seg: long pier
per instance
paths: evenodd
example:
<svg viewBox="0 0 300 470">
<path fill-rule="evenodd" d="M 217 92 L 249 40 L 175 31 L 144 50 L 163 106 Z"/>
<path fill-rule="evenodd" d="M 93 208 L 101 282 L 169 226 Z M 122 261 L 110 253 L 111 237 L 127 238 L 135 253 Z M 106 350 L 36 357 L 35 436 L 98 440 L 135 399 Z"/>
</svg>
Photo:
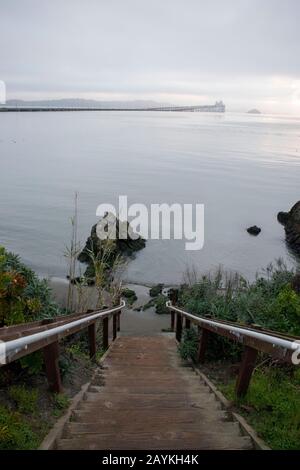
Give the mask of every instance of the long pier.
<svg viewBox="0 0 300 470">
<path fill-rule="evenodd" d="M 54 112 L 89 111 L 152 111 L 175 112 L 214 112 L 221 113 L 225 112 L 225 105 L 221 102 L 216 102 L 216 105 L 180 106 L 166 106 L 156 107 L 134 108 L 115 108 L 93 107 L 54 107 L 32 106 L 18 106 L 20 107 L 12 106 L 0 106 L 0 112 Z"/>
</svg>

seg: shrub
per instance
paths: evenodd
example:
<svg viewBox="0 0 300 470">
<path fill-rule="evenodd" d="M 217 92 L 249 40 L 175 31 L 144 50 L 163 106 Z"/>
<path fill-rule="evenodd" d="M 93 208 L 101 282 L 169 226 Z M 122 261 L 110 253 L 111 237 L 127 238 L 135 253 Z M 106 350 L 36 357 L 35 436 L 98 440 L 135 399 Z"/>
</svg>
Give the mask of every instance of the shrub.
<svg viewBox="0 0 300 470">
<path fill-rule="evenodd" d="M 239 412 L 246 416 L 247 420 L 254 426 L 259 435 L 274 449 L 299 449 L 300 441 L 300 368 L 294 370 L 294 375 L 289 376 L 279 367 L 272 367 L 255 371 L 251 381 L 251 386 L 246 396 L 235 403 L 240 407 Z M 236 400 L 234 389 L 235 387 L 235 381 L 231 381 L 228 385 L 219 385 L 228 398 L 234 401 Z"/>
<path fill-rule="evenodd" d="M 22 368 L 27 370 L 30 375 L 32 375 L 39 374 L 43 369 L 44 362 L 42 353 L 41 351 L 37 351 L 33 353 L 20 359 L 20 363 Z"/>
<path fill-rule="evenodd" d="M 183 332 L 182 341 L 179 345 L 179 352 L 181 357 L 186 360 L 192 358 L 190 359 L 195 359 L 198 348 L 198 334 L 195 328 L 191 327 L 192 328 L 184 329 Z"/>
<path fill-rule="evenodd" d="M 70 402 L 70 400 L 68 396 L 62 393 L 58 394 L 54 394 L 53 397 L 54 406 L 53 415 L 57 418 L 61 416 L 66 408 L 69 406 Z"/>
<path fill-rule="evenodd" d="M 70 400 L 68 396 L 64 394 L 60 393 L 61 394 L 54 394 L 53 398 L 56 409 L 57 408 L 61 410 L 63 410 L 69 406 Z"/>
<path fill-rule="evenodd" d="M 53 317 L 59 315 L 60 311 L 58 307 L 51 299 L 51 290 L 48 285 L 46 280 L 40 280 L 34 272 L 22 263 L 18 255 L 6 251 L 4 247 L 0 247 L 0 326 L 7 326 L 40 319 Z"/>
<path fill-rule="evenodd" d="M 4 406 L 0 405 L 0 450 L 10 450 L 12 449 L 25 450 L 38 448 L 37 447 L 39 443 L 39 438 L 37 434 L 32 430 L 25 417 L 23 417 L 20 413 L 8 410 Z"/>
<path fill-rule="evenodd" d="M 193 284 L 182 285 L 179 291 L 179 302 L 187 311 L 200 316 L 210 315 L 212 317 L 240 323 L 245 325 L 258 324 L 262 327 L 295 335 L 300 335 L 300 296 L 297 292 L 294 273 L 287 270 L 286 266 L 280 260 L 264 269 L 265 277 L 259 277 L 252 284 L 248 284 L 244 279 L 236 275 L 231 276 L 218 270 L 215 275 L 209 275 L 195 280 Z M 238 344 L 216 335 L 211 335 L 208 347 L 208 356 L 215 358 L 225 357 L 239 359 L 241 349 Z"/>
<path fill-rule="evenodd" d="M 24 386 L 14 385 L 9 388 L 8 393 L 9 397 L 15 402 L 17 410 L 22 413 L 28 414 L 37 412 L 37 407 L 38 391 L 34 389 L 30 390 Z"/>
<path fill-rule="evenodd" d="M 166 305 L 167 298 L 163 295 L 159 295 L 156 299 L 155 301 L 156 311 L 157 314 L 169 314 L 170 312 Z"/>
</svg>

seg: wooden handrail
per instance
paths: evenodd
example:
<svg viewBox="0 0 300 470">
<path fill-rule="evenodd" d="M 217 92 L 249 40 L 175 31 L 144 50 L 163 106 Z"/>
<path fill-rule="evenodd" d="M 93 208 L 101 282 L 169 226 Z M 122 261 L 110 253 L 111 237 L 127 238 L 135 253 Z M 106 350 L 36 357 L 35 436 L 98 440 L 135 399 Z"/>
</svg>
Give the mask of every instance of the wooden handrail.
<svg viewBox="0 0 300 470">
<path fill-rule="evenodd" d="M 103 320 L 103 349 L 109 348 L 109 317 L 116 316 L 119 326 L 121 310 L 125 307 L 125 302 L 123 299 L 119 306 L 104 310 L 98 310 L 85 314 L 73 315 L 68 318 L 61 317 L 50 319 L 48 324 L 41 324 L 44 322 L 33 322 L 30 328 L 30 323 L 23 325 L 8 327 L 0 330 L 0 367 L 5 365 L 39 350 L 43 350 L 47 375 L 49 383 L 51 389 L 57 392 L 61 391 L 61 382 L 58 364 L 58 358 L 59 352 L 58 343 L 61 339 L 84 329 L 88 327 L 90 351 L 90 356 L 94 357 L 96 353 L 96 332 L 95 325 L 98 320 Z M 116 331 L 113 335 L 113 341 L 116 337 Z"/>
<path fill-rule="evenodd" d="M 278 332 L 245 326 L 231 322 L 208 318 L 198 316 L 185 311 L 168 301 L 166 304 L 167 308 L 171 310 L 171 329 L 174 330 L 176 314 L 176 339 L 180 343 L 182 334 L 182 319 L 185 318 L 185 327 L 189 328 L 191 323 L 198 326 L 201 336 L 199 334 L 199 347 L 197 357 L 198 362 L 203 362 L 205 357 L 205 352 L 210 334 L 217 334 L 239 343 L 243 344 L 245 348 L 236 385 L 236 392 L 238 396 L 242 396 L 247 392 L 256 360 L 259 351 L 269 355 L 284 362 L 291 363 L 293 353 L 299 350 L 300 346 L 299 337 L 282 334 Z"/>
</svg>

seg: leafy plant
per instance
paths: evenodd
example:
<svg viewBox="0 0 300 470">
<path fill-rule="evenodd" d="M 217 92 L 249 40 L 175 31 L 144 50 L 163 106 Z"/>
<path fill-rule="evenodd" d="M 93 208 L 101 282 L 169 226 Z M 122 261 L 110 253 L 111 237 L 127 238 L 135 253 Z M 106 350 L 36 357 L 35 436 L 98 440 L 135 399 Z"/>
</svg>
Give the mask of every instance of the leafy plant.
<svg viewBox="0 0 300 470">
<path fill-rule="evenodd" d="M 15 402 L 18 412 L 28 414 L 37 412 L 37 407 L 38 391 L 35 389 L 28 389 L 23 385 L 14 385 L 9 388 L 8 393 L 9 397 Z"/>
<path fill-rule="evenodd" d="M 256 370 L 251 381 L 251 386 L 246 396 L 242 399 L 236 400 L 234 389 L 236 381 L 232 381 L 227 385 L 218 384 L 227 397 L 235 402 L 240 411 L 255 428 L 259 435 L 269 444 L 272 449 L 299 449 L 300 443 L 300 372 L 299 368 L 294 370 L 292 377 L 279 367 L 270 367 L 262 369 Z"/>
<path fill-rule="evenodd" d="M 65 409 L 68 408 L 69 404 L 70 404 L 70 400 L 68 396 L 62 393 L 58 394 L 54 394 L 53 397 L 54 406 L 53 415 L 57 418 L 62 415 Z"/>
<path fill-rule="evenodd" d="M 47 281 L 39 279 L 35 273 L 22 263 L 18 255 L 6 251 L 4 247 L 0 247 L 0 326 L 7 326 L 40 319 L 53 317 L 60 313 L 58 306 L 51 300 L 51 290 L 48 285 Z"/>
<path fill-rule="evenodd" d="M 183 332 L 182 341 L 179 345 L 179 352 L 181 357 L 186 360 L 192 358 L 190 359 L 195 359 L 198 348 L 198 334 L 195 328 L 191 327 L 192 328 L 184 329 Z"/>
<path fill-rule="evenodd" d="M 43 356 L 41 352 L 37 351 L 33 353 L 20 359 L 20 363 L 22 368 L 27 370 L 30 375 L 34 375 L 38 374 L 42 371 L 44 364 Z"/>
<path fill-rule="evenodd" d="M 257 324 L 269 329 L 285 332 L 294 335 L 300 335 L 300 295 L 295 288 L 294 273 L 288 270 L 283 261 L 279 260 L 275 263 L 271 264 L 263 271 L 265 277 L 257 277 L 256 281 L 251 284 L 247 283 L 244 279 L 237 275 L 228 274 L 219 270 L 215 273 L 196 278 L 195 271 L 186 278 L 193 279 L 194 283 L 182 285 L 179 291 L 179 302 L 187 311 L 200 316 L 209 316 L 239 323 L 243 325 Z M 208 355 L 212 358 L 220 358 L 224 357 L 239 359 L 241 350 L 238 344 L 216 335 L 212 335 L 208 347 Z"/>
<path fill-rule="evenodd" d="M 163 295 L 159 295 L 156 299 L 155 301 L 156 311 L 157 314 L 169 314 L 170 312 L 166 305 L 167 298 Z"/>
<path fill-rule="evenodd" d="M 36 432 L 32 430 L 30 425 L 27 421 L 26 417 L 23 417 L 19 412 L 15 412 L 7 409 L 4 406 L 0 405 L 0 449 L 5 450 L 16 449 L 21 450 L 36 449 L 39 443 L 39 438 Z"/>
<path fill-rule="evenodd" d="M 61 410 L 62 410 L 66 409 L 69 405 L 70 401 L 70 398 L 66 395 L 61 393 L 59 394 L 54 394 L 53 398 L 56 409 L 57 408 Z"/>
</svg>

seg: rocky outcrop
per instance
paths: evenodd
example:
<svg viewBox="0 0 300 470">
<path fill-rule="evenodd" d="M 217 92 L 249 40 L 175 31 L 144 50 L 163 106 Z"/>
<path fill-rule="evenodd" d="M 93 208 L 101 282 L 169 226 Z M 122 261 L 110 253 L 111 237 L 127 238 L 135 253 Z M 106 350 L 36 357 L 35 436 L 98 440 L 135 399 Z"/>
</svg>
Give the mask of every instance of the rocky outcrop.
<svg viewBox="0 0 300 470">
<path fill-rule="evenodd" d="M 123 222 L 108 213 L 107 212 L 100 221 L 92 227 L 90 235 L 87 240 L 84 248 L 78 256 L 79 261 L 88 265 L 85 274 L 87 278 L 93 278 L 94 274 L 94 260 L 102 260 L 106 265 L 108 270 L 113 266 L 114 262 L 118 255 L 125 257 L 129 257 L 146 246 L 146 241 L 140 236 L 133 232 L 128 222 Z M 99 238 L 99 223 L 101 223 L 103 230 L 110 232 L 113 228 L 115 231 L 115 239 L 103 239 Z M 127 238 L 123 236 L 127 233 Z"/>
<path fill-rule="evenodd" d="M 248 228 L 247 227 L 247 232 L 252 235 L 256 236 L 261 232 L 261 228 L 260 228 L 255 225 L 253 226 L 252 226 Z"/>
<path fill-rule="evenodd" d="M 161 294 L 164 286 L 164 284 L 158 284 L 156 285 L 151 287 L 149 291 L 150 298 L 151 297 L 156 297 Z"/>
<path fill-rule="evenodd" d="M 298 254 L 300 255 L 300 201 L 298 201 L 291 209 L 289 212 L 279 212 L 277 216 L 278 221 L 283 225 L 285 229 L 286 239 L 287 244 Z"/>
</svg>

